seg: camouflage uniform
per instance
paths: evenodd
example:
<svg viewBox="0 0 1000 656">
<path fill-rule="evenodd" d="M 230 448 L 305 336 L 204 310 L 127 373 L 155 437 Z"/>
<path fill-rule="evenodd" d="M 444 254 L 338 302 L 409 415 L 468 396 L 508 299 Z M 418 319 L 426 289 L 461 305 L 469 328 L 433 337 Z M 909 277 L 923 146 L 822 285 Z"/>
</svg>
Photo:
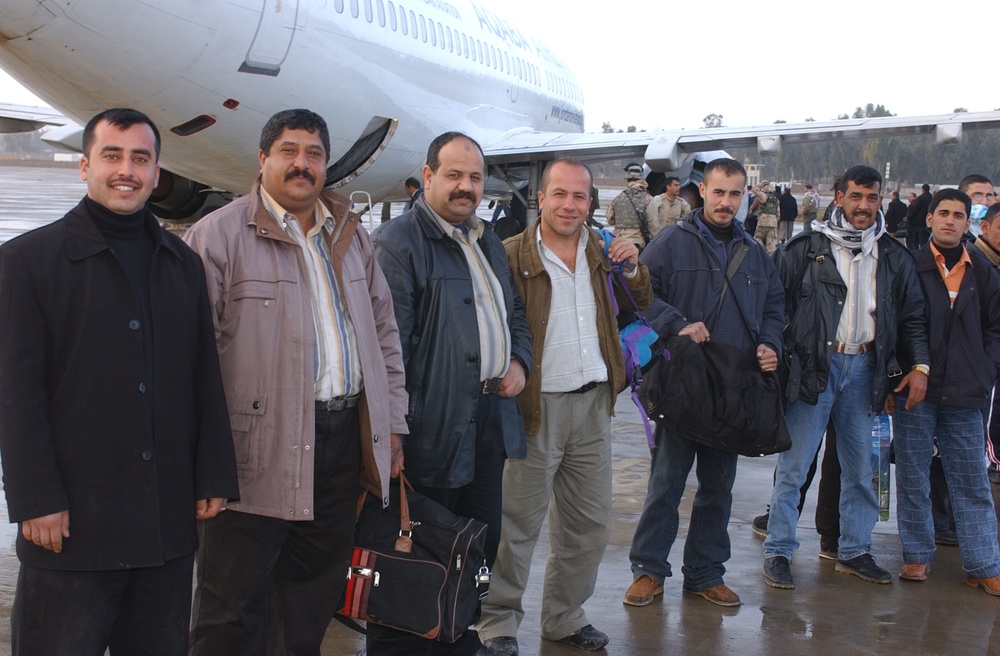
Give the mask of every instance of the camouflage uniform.
<svg viewBox="0 0 1000 656">
<path fill-rule="evenodd" d="M 811 223 L 817 219 L 819 204 L 820 201 L 818 193 L 813 190 L 809 190 L 803 197 L 802 205 L 800 209 L 800 213 L 802 217 L 803 229 L 806 232 L 811 231 Z"/>
<path fill-rule="evenodd" d="M 643 218 L 648 223 L 649 212 L 652 198 L 646 190 L 648 186 L 645 180 L 631 180 L 627 182 L 628 187 L 613 200 L 607 211 L 607 224 L 614 227 L 615 235 L 633 242 L 641 250 L 646 244 L 646 240 L 643 235 Z M 643 217 L 636 211 L 642 211 Z"/>
<path fill-rule="evenodd" d="M 772 184 L 767 184 L 753 189 L 760 200 L 757 211 L 758 219 L 755 237 L 764 247 L 768 254 L 772 254 L 778 244 L 777 234 L 776 230 L 779 218 L 779 200 Z"/>
</svg>

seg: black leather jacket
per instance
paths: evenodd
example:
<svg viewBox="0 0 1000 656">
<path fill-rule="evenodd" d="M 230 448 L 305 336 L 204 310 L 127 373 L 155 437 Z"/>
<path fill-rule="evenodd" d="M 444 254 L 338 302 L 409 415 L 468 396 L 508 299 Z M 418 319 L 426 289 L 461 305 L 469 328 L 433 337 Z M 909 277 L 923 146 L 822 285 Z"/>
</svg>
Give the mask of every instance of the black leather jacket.
<svg viewBox="0 0 1000 656">
<path fill-rule="evenodd" d="M 480 346 L 470 270 L 460 246 L 441 230 L 422 197 L 410 210 L 380 227 L 373 236 L 375 252 L 391 291 L 401 343 L 409 402 L 407 417 L 410 431 L 405 447 L 407 478 L 416 485 L 450 488 L 465 486 L 474 478 L 475 442 L 465 439 L 469 424 L 476 421 L 480 376 Z M 486 229 L 478 243 L 503 287 L 512 353 L 529 373 L 532 365 L 531 340 L 523 306 L 512 282 L 504 245 L 492 230 Z M 526 440 L 522 416 L 516 398 L 501 398 L 502 436 L 508 459 L 526 457 Z"/>
<path fill-rule="evenodd" d="M 789 402 L 801 400 L 813 405 L 827 386 L 834 343 L 842 309 L 847 296 L 847 287 L 838 271 L 830 239 L 816 231 L 798 235 L 773 254 L 784 289 L 789 322 L 784 331 L 784 363 L 788 368 L 787 394 Z M 891 236 L 885 235 L 878 240 L 879 257 L 876 273 L 876 371 L 885 375 L 877 375 L 873 385 L 872 409 L 880 411 L 890 390 L 897 384 L 903 372 L 899 362 L 930 364 L 924 299 L 911 254 Z"/>
</svg>

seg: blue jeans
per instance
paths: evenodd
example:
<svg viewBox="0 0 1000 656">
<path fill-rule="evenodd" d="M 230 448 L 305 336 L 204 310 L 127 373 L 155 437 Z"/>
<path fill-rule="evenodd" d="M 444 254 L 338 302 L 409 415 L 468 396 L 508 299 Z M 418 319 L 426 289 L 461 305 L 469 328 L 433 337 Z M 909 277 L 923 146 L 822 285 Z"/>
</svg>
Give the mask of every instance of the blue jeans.
<svg viewBox="0 0 1000 656">
<path fill-rule="evenodd" d="M 693 505 L 691 520 L 684 550 L 684 589 L 700 591 L 723 584 L 724 564 L 730 557 L 729 523 L 738 456 L 696 443 L 657 425 L 646 501 L 632 543 L 630 552 L 631 568 L 635 578 L 647 573 L 661 583 L 663 579 L 672 575 L 668 555 L 678 532 L 679 518 L 678 507 L 684 492 L 687 478 L 696 457 L 698 486 Z"/>
<path fill-rule="evenodd" d="M 902 542 L 904 562 L 929 564 L 935 551 L 934 530 L 929 495 L 930 490 L 929 473 L 933 450 L 933 440 L 936 435 L 953 510 L 963 567 L 968 577 L 987 578 L 1000 574 L 1000 554 L 997 541 L 997 522 L 983 448 L 983 425 L 981 411 L 924 402 L 909 410 L 904 409 L 905 397 L 897 397 L 894 419 L 897 493 L 898 530 Z"/>
<path fill-rule="evenodd" d="M 800 545 L 795 536 L 799 515 L 797 508 L 800 490 L 829 420 L 833 422 L 836 433 L 836 445 L 841 471 L 839 559 L 847 560 L 868 552 L 871 546 L 871 532 L 878 517 L 878 502 L 872 487 L 872 428 L 875 415 L 871 408 L 872 388 L 875 372 L 875 352 L 855 355 L 833 354 L 827 386 L 819 396 L 815 406 L 797 400 L 787 407 L 785 418 L 792 441 L 791 449 L 779 455 L 775 484 L 771 500 L 767 539 L 764 543 L 764 557 L 783 556 L 790 559 Z"/>
</svg>

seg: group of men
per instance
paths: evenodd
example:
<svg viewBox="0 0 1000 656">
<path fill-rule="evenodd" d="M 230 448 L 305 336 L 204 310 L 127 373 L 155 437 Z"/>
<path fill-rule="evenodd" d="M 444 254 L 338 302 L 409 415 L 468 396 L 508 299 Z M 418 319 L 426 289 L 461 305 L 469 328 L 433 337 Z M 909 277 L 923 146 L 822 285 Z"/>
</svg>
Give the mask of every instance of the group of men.
<svg viewBox="0 0 1000 656">
<path fill-rule="evenodd" d="M 925 484 L 933 437 L 937 437 L 950 485 L 968 583 L 1000 595 L 995 519 L 982 456 L 983 407 L 1000 365 L 1000 280 L 988 261 L 961 245 L 973 203 L 963 191 L 938 192 L 928 209 L 932 240 L 912 257 L 884 233 L 878 172 L 863 166 L 849 169 L 833 215 L 815 231 L 792 239 L 772 258 L 735 220 L 746 186 L 746 171 L 733 159 L 710 161 L 698 189 L 705 206 L 690 212 L 673 178 L 660 201 L 633 207 L 637 218 L 653 209 L 660 238 L 642 243 L 587 227 L 594 177 L 583 162 L 561 158 L 546 166 L 538 193 L 540 220 L 504 243 L 474 214 L 483 196 L 486 160 L 478 143 L 457 131 L 434 138 L 408 210 L 369 236 L 345 198 L 323 188 L 331 143 L 324 118 L 306 109 L 285 110 L 269 118 L 260 135 L 259 176 L 248 194 L 197 222 L 181 240 L 161 228 L 146 204 L 158 180 L 160 137 L 151 119 L 132 109 L 98 113 L 86 126 L 80 170 L 88 195 L 62 219 L 0 247 L 0 390 L 0 447 L 10 519 L 21 526 L 16 549 L 22 562 L 11 620 L 14 655 L 117 652 L 172 655 L 316 655 L 345 586 L 359 492 L 365 490 L 388 502 L 389 481 L 404 469 L 417 490 L 455 512 L 487 523 L 487 561 L 494 575 L 477 624 L 452 643 L 432 641 L 371 623 L 366 637 L 368 654 L 515 655 L 533 551 L 546 516 L 551 540 L 540 619 L 543 638 L 586 650 L 603 649 L 609 637 L 590 623 L 583 608 L 595 585 L 611 522 L 611 415 L 626 380 L 615 307 L 643 313 L 660 335 L 726 343 L 748 354 L 763 372 L 790 366 L 788 421 L 794 447 L 780 456 L 765 550 L 765 581 L 790 588 L 799 486 L 829 419 L 837 427 L 842 476 L 839 570 L 878 582 L 892 580 L 868 555 L 875 509 L 868 458 L 872 417 L 896 400 L 900 522 L 907 580 L 926 579 L 934 545 Z M 642 607 L 662 592 L 687 476 L 697 459 L 698 490 L 684 554 L 684 590 L 726 607 L 741 603 L 724 581 L 736 457 L 657 426 L 646 501 L 630 552 L 634 579 L 624 603 Z M 982 249 L 1000 263 L 1000 228 L 990 230 L 995 212 L 982 219 Z"/>
</svg>

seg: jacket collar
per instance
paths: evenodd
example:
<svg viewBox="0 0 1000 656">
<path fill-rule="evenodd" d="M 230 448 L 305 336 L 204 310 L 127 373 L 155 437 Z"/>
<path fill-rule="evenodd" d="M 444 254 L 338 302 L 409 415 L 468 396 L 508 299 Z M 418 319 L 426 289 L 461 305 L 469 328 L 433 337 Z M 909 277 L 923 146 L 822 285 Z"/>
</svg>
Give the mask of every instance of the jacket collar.
<svg viewBox="0 0 1000 656">
<path fill-rule="evenodd" d="M 253 227 L 259 237 L 272 239 L 292 244 L 296 243 L 282 227 L 267 208 L 261 197 L 260 190 L 260 179 L 259 175 L 252 186 L 250 194 L 247 225 Z M 323 189 L 319 199 L 333 216 L 337 229 L 334 233 L 337 237 L 337 241 L 345 240 L 349 241 L 353 236 L 359 223 L 359 216 L 350 210 L 350 203 L 346 198 L 328 189 Z"/>
<path fill-rule="evenodd" d="M 110 247 L 86 208 L 86 204 L 83 199 L 72 209 L 66 216 L 64 220 L 66 235 L 67 252 L 69 259 L 74 261 L 86 259 Z M 176 257 L 180 257 L 179 247 L 176 243 L 166 238 L 166 232 L 161 228 L 157 218 L 147 207 L 145 218 L 147 228 L 153 236 L 157 247 L 162 247 Z"/>
<path fill-rule="evenodd" d="M 518 262 L 523 276 L 531 278 L 546 272 L 537 243 L 537 235 L 540 228 L 540 221 L 536 220 L 531 226 L 521 232 L 518 247 Z M 587 263 L 592 274 L 600 268 L 605 275 L 611 271 L 611 267 L 603 253 L 599 235 L 589 226 L 584 225 L 583 229 L 590 230 L 585 248 Z"/>
</svg>

